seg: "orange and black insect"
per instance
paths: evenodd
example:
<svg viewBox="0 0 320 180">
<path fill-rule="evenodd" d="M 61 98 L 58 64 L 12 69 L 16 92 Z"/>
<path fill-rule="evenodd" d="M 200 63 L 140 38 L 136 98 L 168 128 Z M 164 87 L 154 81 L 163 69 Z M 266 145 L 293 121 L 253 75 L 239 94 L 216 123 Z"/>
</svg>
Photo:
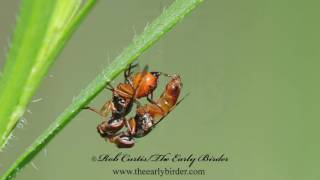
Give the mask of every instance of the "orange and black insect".
<svg viewBox="0 0 320 180">
<path fill-rule="evenodd" d="M 133 103 L 140 103 L 136 100 L 146 97 L 149 102 L 153 102 L 153 92 L 157 87 L 160 74 L 163 75 L 170 76 L 166 74 L 159 72 L 147 72 L 148 66 L 145 66 L 144 70 L 135 74 L 134 76 L 131 76 L 131 69 L 137 65 L 131 66 L 128 69 L 124 74 L 125 78 L 125 82 L 120 84 L 115 88 L 109 85 L 108 89 L 112 91 L 113 95 L 112 103 L 110 102 L 113 115 L 118 118 L 125 116 L 131 111 Z"/>
<path fill-rule="evenodd" d="M 132 69 L 138 65 L 130 65 L 128 69 L 124 73 L 125 78 L 124 83 L 120 83 L 115 89 L 110 85 L 108 85 L 107 89 L 111 90 L 113 94 L 112 96 L 112 100 L 108 101 L 104 104 L 100 110 L 89 107 L 85 108 L 95 112 L 102 116 L 104 120 L 101 124 L 98 125 L 97 129 L 100 135 L 104 137 L 110 136 L 120 130 L 125 124 L 124 118 L 131 110 L 134 103 L 140 104 L 138 99 L 146 97 L 148 101 L 154 103 L 153 98 L 153 91 L 157 88 L 158 80 L 160 75 L 171 76 L 161 72 L 151 72 L 147 71 L 148 67 L 147 65 L 142 72 L 139 72 L 132 76 Z M 111 111 L 111 115 L 112 114 L 110 119 L 106 119 Z"/>
<path fill-rule="evenodd" d="M 134 138 L 138 138 L 142 137 L 146 135 L 161 121 L 184 99 L 182 98 L 179 102 L 178 100 L 182 87 L 181 79 L 179 75 L 173 74 L 170 81 L 167 85 L 165 89 L 160 98 L 153 103 L 150 103 L 143 106 L 137 108 L 135 117 L 128 120 L 128 121 L 124 119 L 126 127 L 127 127 L 127 131 L 121 132 L 109 137 L 109 140 L 114 143 L 120 148 L 128 148 L 132 147 L 135 143 Z"/>
</svg>

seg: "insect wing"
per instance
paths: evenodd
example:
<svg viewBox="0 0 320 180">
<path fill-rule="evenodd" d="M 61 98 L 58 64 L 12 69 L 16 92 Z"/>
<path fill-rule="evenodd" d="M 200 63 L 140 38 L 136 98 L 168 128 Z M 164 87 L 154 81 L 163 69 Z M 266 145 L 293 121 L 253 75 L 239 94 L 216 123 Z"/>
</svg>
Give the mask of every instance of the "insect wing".
<svg viewBox="0 0 320 180">
<path fill-rule="evenodd" d="M 190 95 L 190 93 L 188 93 L 178 101 L 175 105 L 171 107 L 167 114 L 162 117 L 157 121 L 155 122 L 151 128 L 153 128 L 159 123 L 167 116 L 168 116 L 170 112 L 174 110 L 186 97 Z"/>
</svg>

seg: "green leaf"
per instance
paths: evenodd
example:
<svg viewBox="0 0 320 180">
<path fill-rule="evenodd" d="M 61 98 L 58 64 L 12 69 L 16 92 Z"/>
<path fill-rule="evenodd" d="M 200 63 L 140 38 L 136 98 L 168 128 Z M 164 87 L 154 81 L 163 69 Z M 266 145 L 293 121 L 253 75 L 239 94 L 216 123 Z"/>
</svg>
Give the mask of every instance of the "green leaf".
<svg viewBox="0 0 320 180">
<path fill-rule="evenodd" d="M 3 149 L 17 123 L 24 113 L 27 106 L 48 70 L 64 46 L 66 41 L 70 38 L 72 34 L 94 4 L 97 0 L 89 0 L 84 4 L 79 0 L 71 0 L 67 1 L 61 0 L 52 1 L 32 0 L 23 0 L 21 6 L 21 10 L 18 21 L 12 44 L 0 82 L 0 100 L 1 104 L 0 111 L 0 150 Z"/>
<path fill-rule="evenodd" d="M 57 118 L 43 134 L 39 137 L 34 142 L 11 167 L 2 178 L 4 180 L 10 179 L 15 176 L 18 171 L 22 168 L 54 138 L 94 97 L 103 90 L 106 85 L 118 75 L 131 63 L 146 50 L 150 47 L 190 12 L 203 1 L 201 0 L 177 0 L 145 29 L 143 33 L 135 38 L 131 44 L 107 67 L 84 89 L 80 93 L 69 107 L 67 107 L 63 113 Z"/>
</svg>

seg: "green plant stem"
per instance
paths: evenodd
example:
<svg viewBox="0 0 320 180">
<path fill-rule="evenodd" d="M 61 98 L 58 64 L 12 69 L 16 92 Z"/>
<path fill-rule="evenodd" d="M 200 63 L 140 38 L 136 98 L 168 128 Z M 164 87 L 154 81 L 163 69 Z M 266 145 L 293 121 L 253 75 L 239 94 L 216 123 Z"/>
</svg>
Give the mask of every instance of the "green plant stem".
<svg viewBox="0 0 320 180">
<path fill-rule="evenodd" d="M 49 1 L 35 1 L 23 0 L 21 6 L 21 11 L 14 36 L 13 44 L 8 56 L 7 61 L 0 84 L 0 100 L 1 104 L 0 113 L 0 150 L 3 149 L 17 123 L 22 116 L 28 104 L 39 86 L 41 81 L 45 76 L 56 58 L 81 22 L 86 16 L 97 0 L 87 0 L 82 7 L 82 1 L 78 0 L 73 0 L 67 1 L 63 0 Z"/>
<path fill-rule="evenodd" d="M 106 85 L 118 75 L 131 63 L 147 49 L 153 45 L 158 40 L 198 5 L 203 1 L 201 0 L 177 0 L 156 19 L 147 27 L 145 29 L 143 33 L 135 38 L 132 43 L 107 67 L 84 89 L 80 93 L 75 99 L 70 106 L 66 108 L 64 112 L 52 123 L 46 131 L 42 133 L 28 149 L 22 154 L 5 174 L 2 178 L 2 180 L 10 179 L 15 176 L 18 171 L 22 168 L 55 137 L 94 97 L 103 90 Z"/>
</svg>

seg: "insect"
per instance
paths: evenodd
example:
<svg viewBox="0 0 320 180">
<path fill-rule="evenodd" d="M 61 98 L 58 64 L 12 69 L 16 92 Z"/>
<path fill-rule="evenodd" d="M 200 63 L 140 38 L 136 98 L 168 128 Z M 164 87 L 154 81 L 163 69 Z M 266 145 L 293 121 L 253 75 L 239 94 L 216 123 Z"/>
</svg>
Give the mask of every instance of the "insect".
<svg viewBox="0 0 320 180">
<path fill-rule="evenodd" d="M 164 91 L 158 100 L 154 103 L 150 103 L 143 106 L 137 108 L 135 117 L 128 120 L 123 119 L 127 128 L 127 131 L 121 132 L 113 135 L 109 137 L 109 140 L 114 143 L 120 148 L 129 148 L 133 147 L 135 143 L 134 138 L 140 138 L 146 135 L 160 122 L 185 98 L 182 98 L 179 102 L 178 100 L 182 87 L 181 79 L 179 75 L 174 74 L 171 79 L 166 86 Z"/>
<path fill-rule="evenodd" d="M 121 129 L 125 125 L 125 121 L 124 117 L 130 112 L 134 103 L 140 104 L 138 100 L 146 96 L 149 102 L 154 103 L 153 98 L 153 91 L 156 89 L 160 75 L 169 76 L 168 74 L 160 72 L 148 72 L 148 66 L 145 66 L 142 72 L 139 72 L 132 76 L 132 69 L 138 65 L 136 64 L 134 65 L 130 65 L 128 69 L 124 73 L 124 83 L 119 83 L 116 88 L 115 88 L 110 85 L 106 88 L 112 91 L 112 100 L 107 101 L 100 110 L 96 110 L 95 108 L 87 107 L 84 109 L 88 109 L 97 113 L 103 117 L 104 121 L 98 125 L 97 129 L 99 133 L 102 137 L 107 137 L 115 133 Z M 111 111 L 111 118 L 107 120 L 108 115 Z"/>
</svg>

